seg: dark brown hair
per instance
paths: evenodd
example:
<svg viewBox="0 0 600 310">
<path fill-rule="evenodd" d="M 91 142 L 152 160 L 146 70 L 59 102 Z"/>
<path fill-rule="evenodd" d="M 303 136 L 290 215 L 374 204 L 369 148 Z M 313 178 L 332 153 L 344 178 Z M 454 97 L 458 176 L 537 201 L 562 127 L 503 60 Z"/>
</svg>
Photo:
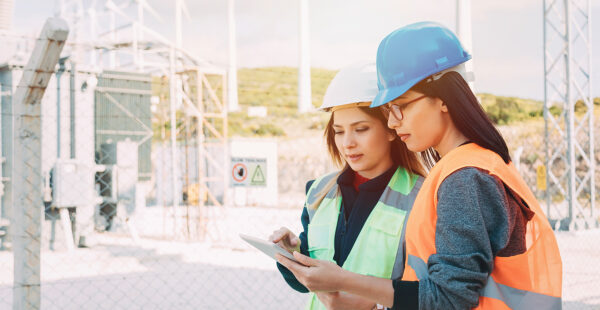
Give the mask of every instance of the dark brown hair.
<svg viewBox="0 0 600 310">
<path fill-rule="evenodd" d="M 425 79 L 411 88 L 411 90 L 421 93 L 429 97 L 438 98 L 442 100 L 447 106 L 451 120 L 457 128 L 469 141 L 477 144 L 496 153 L 508 164 L 511 160 L 505 140 L 486 114 L 469 86 L 459 73 L 451 71 L 443 75 L 440 79 L 429 82 Z M 439 154 L 431 148 L 421 153 L 421 156 L 427 168 L 431 169 L 436 162 L 440 160 Z"/>
<path fill-rule="evenodd" d="M 401 166 L 411 173 L 425 176 L 425 172 L 422 164 L 415 153 L 408 150 L 405 144 L 400 139 L 396 138 L 391 143 L 391 157 L 395 165 Z M 329 153 L 334 163 L 339 167 L 347 165 L 343 159 L 335 143 L 335 133 L 333 127 L 334 112 L 332 112 L 324 133 Z M 387 119 L 381 111 L 380 109 L 365 107 L 359 107 L 359 109 L 370 116 L 375 118 L 380 121 L 386 130 L 395 135 L 395 131 L 391 129 L 387 126 Z"/>
</svg>

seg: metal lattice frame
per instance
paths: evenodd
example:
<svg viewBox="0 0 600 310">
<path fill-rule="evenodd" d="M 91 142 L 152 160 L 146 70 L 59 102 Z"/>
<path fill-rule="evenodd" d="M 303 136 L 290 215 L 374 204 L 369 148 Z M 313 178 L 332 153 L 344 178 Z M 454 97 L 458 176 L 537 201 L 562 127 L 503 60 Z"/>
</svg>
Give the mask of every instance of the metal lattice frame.
<svg viewBox="0 0 600 310">
<path fill-rule="evenodd" d="M 198 164 L 196 173 L 198 177 L 193 180 L 189 176 L 189 168 L 184 173 L 184 182 L 187 186 L 186 193 L 189 198 L 192 190 L 196 192 L 197 201 L 188 201 L 184 202 L 188 207 L 192 204 L 197 206 L 197 212 L 187 212 L 186 219 L 192 214 L 197 218 L 196 227 L 197 236 L 202 239 L 206 238 L 208 216 L 207 212 L 211 208 L 203 208 L 207 205 L 221 206 L 216 193 L 209 184 L 215 185 L 219 184 L 223 189 L 223 198 L 228 184 L 227 172 L 228 162 L 228 138 L 227 122 L 228 116 L 227 93 L 227 75 L 222 73 L 211 73 L 203 72 L 201 68 L 192 68 L 178 73 L 177 77 L 181 82 L 183 87 L 181 109 L 187 117 L 178 131 L 184 133 L 187 140 L 191 133 L 195 133 L 195 155 Z M 218 240 L 218 231 L 207 237 Z M 188 235 L 192 229 L 188 222 L 186 231 Z"/>
<path fill-rule="evenodd" d="M 591 38 L 591 0 L 544 0 L 544 58 L 545 96 L 544 105 L 546 156 L 546 178 L 548 187 L 546 193 L 547 215 L 556 229 L 574 230 L 598 227 L 594 206 L 595 194 L 594 116 L 594 110 L 592 93 Z"/>
<path fill-rule="evenodd" d="M 87 24 L 81 27 L 90 32 L 88 36 L 78 36 L 71 51 L 93 68 L 106 68 L 142 72 L 167 78 L 169 85 L 169 102 L 162 102 L 169 111 L 169 122 L 172 128 L 178 128 L 170 132 L 171 164 L 172 173 L 171 188 L 173 193 L 177 192 L 177 177 L 179 168 L 176 159 L 180 157 L 177 143 L 185 131 L 191 132 L 188 120 L 197 118 L 198 111 L 203 111 L 199 105 L 196 110 L 187 108 L 190 100 L 198 102 L 183 82 L 183 73 L 192 71 L 201 72 L 201 76 L 210 75 L 220 76 L 220 81 L 227 75 L 225 70 L 193 55 L 182 47 L 182 21 L 185 17 L 189 20 L 190 16 L 185 0 L 175 0 L 175 21 L 176 27 L 175 40 L 171 40 L 149 27 L 145 21 L 145 14 L 150 15 L 157 22 L 164 23 L 162 16 L 151 7 L 146 0 L 93 0 L 84 6 L 82 0 L 64 0 L 61 13 L 72 23 L 83 21 Z M 188 214 L 182 207 L 186 207 L 187 201 L 181 201 L 179 195 L 174 195 L 172 203 L 173 236 L 190 236 L 190 226 L 180 220 Z M 205 170 L 197 184 L 206 184 L 214 178 L 227 182 L 225 170 L 220 169 L 219 176 L 208 175 Z M 204 136 L 198 138 L 201 145 L 200 149 L 207 149 L 212 132 L 209 130 L 197 130 L 196 133 Z M 199 191 L 201 196 L 206 193 L 209 205 L 221 205 L 215 195 L 209 191 L 207 186 L 200 186 Z M 209 101 L 227 104 L 227 94 L 222 94 L 220 99 L 209 98 Z M 226 116 L 222 119 L 227 123 L 227 109 L 225 105 L 217 114 Z M 227 145 L 226 125 L 225 134 L 221 132 L 222 144 Z M 182 126 L 177 126 L 179 117 L 183 119 Z M 204 113 L 203 119 L 207 120 L 211 113 Z M 210 85 L 206 84 L 204 89 L 212 91 Z M 182 171 L 186 183 L 187 172 Z M 225 81 L 221 89 L 226 89 Z"/>
</svg>

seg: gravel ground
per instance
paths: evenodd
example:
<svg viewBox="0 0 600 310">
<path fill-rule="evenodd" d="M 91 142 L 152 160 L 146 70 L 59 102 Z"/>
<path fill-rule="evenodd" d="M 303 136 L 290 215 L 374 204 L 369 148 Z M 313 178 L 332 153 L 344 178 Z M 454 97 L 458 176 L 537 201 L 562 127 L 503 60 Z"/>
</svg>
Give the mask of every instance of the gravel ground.
<svg viewBox="0 0 600 310">
<path fill-rule="evenodd" d="M 281 226 L 287 226 L 296 231 L 300 230 L 299 209 L 247 208 L 214 209 L 206 214 L 211 217 L 208 228 L 220 227 L 219 233 L 205 235 L 204 241 L 194 242 L 161 240 L 155 230 L 163 226 L 162 210 L 149 208 L 137 218 L 136 225 L 142 238 L 138 245 L 123 230 L 98 235 L 98 246 L 68 252 L 64 250 L 51 251 L 46 248 L 42 252 L 42 309 L 51 309 L 283 309 L 301 309 L 306 299 L 306 295 L 295 292 L 287 286 L 278 273 L 272 260 L 246 245 L 236 236 L 240 232 L 266 238 L 271 231 Z M 600 309 L 600 230 L 574 233 L 561 232 L 557 234 L 564 265 L 564 309 Z M 12 251 L 0 251 L 0 309 L 9 309 L 12 302 Z M 173 231 L 168 217 L 165 226 L 167 231 Z M 57 245 L 63 242 L 57 238 Z"/>
</svg>

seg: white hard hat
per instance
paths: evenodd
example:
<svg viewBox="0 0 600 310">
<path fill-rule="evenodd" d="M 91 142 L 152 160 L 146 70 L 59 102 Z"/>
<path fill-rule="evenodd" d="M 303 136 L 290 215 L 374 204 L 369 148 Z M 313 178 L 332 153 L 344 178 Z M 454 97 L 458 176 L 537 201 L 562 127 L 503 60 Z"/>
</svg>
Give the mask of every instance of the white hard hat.
<svg viewBox="0 0 600 310">
<path fill-rule="evenodd" d="M 329 85 L 324 96 L 322 105 L 318 109 L 327 111 L 333 108 L 339 108 L 346 105 L 349 107 L 360 106 L 368 106 L 378 92 L 376 67 L 374 62 L 362 62 L 343 68 L 338 72 Z"/>
</svg>

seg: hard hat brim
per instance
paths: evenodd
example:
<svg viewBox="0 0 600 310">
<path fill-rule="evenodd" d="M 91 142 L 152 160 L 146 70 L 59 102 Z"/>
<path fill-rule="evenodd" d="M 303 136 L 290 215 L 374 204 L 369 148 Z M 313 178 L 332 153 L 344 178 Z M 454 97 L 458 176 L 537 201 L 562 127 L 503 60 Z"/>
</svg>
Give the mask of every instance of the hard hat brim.
<svg viewBox="0 0 600 310">
<path fill-rule="evenodd" d="M 423 80 L 432 75 L 441 72 L 445 70 L 452 69 L 456 67 L 465 63 L 471 59 L 471 55 L 467 55 L 464 59 L 461 59 L 452 63 L 447 64 L 444 69 L 425 73 L 423 75 L 408 81 L 398 86 L 389 87 L 385 89 L 379 91 L 375 98 L 374 98 L 370 107 L 377 107 L 388 103 L 392 101 L 402 95 L 411 88 L 422 80 Z M 463 76 L 467 74 L 463 72 L 459 72 L 464 79 L 468 81 L 469 77 Z"/>
<path fill-rule="evenodd" d="M 387 88 L 379 91 L 375 98 L 373 100 L 370 106 L 372 108 L 381 106 L 386 104 L 392 101 L 402 95 L 420 81 L 423 79 L 421 78 L 416 78 L 405 83 L 401 85 Z"/>
</svg>

